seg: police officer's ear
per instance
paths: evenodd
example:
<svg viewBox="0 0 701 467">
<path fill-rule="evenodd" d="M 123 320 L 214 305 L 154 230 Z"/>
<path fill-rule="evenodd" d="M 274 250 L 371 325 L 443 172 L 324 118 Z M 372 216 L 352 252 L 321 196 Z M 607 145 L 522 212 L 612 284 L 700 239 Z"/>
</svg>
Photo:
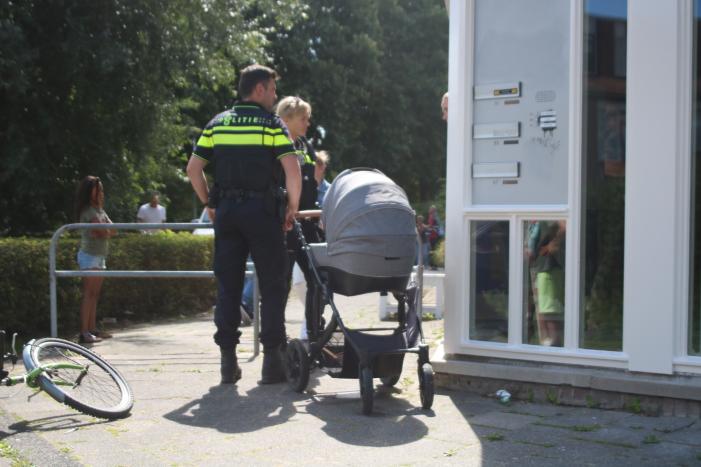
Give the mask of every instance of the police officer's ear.
<svg viewBox="0 0 701 467">
<path fill-rule="evenodd" d="M 267 90 L 268 83 L 263 81 L 259 81 L 254 87 L 253 92 L 252 94 L 257 97 L 263 95 L 264 95 Z"/>
</svg>

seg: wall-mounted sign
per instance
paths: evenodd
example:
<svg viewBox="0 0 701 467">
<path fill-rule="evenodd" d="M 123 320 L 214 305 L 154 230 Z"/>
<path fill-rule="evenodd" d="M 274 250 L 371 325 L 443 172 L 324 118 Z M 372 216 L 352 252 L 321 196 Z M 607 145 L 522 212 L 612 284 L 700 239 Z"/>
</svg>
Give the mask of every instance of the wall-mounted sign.
<svg viewBox="0 0 701 467">
<path fill-rule="evenodd" d="M 481 85 L 474 86 L 474 100 L 493 99 L 515 97 L 520 97 L 521 93 L 521 82 L 510 82 L 508 83 L 504 83 Z"/>
<path fill-rule="evenodd" d="M 520 122 L 508 122 L 506 123 L 474 124 L 473 128 L 473 138 L 477 139 L 514 138 L 518 138 L 520 135 Z"/>
<path fill-rule="evenodd" d="M 519 162 L 490 162 L 488 163 L 474 163 L 472 166 L 472 178 L 519 178 Z"/>
</svg>

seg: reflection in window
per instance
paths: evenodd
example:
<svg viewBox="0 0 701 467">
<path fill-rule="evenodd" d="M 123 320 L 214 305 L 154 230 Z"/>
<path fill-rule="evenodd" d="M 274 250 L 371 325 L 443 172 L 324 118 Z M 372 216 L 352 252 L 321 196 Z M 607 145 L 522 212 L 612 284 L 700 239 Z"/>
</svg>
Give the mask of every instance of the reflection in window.
<svg viewBox="0 0 701 467">
<path fill-rule="evenodd" d="M 508 288 L 509 266 L 509 221 L 471 221 L 470 269 L 470 339 L 477 340 L 500 342 L 506 342 L 508 338 Z"/>
<path fill-rule="evenodd" d="M 583 130 L 583 230 L 584 238 L 582 252 L 583 278 L 580 347 L 593 349 L 622 350 L 624 224 L 625 186 L 626 66 L 627 0 L 585 0 L 585 8 L 584 107 Z"/>
<path fill-rule="evenodd" d="M 523 241 L 524 253 L 524 280 L 523 284 L 524 310 L 524 329 L 523 342 L 531 344 L 558 347 L 564 346 L 565 261 L 566 222 L 562 220 L 553 221 L 525 221 L 524 226 L 524 237 Z"/>
<path fill-rule="evenodd" d="M 701 355 L 701 101 L 698 89 L 701 84 L 701 47 L 699 47 L 699 39 L 701 31 L 701 1 L 696 0 L 694 6 L 694 52 L 692 102 L 694 108 L 692 128 L 692 141 L 693 145 L 692 170 L 693 181 L 692 196 L 692 243 L 691 247 L 693 266 L 690 274 L 692 297 L 689 315 L 688 354 L 693 355 Z"/>
</svg>

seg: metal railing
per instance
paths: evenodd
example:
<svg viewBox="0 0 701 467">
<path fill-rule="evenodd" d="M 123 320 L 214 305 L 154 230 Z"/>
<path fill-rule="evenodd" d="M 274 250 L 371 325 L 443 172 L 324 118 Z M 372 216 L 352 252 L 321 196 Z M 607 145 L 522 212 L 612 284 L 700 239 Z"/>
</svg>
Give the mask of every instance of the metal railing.
<svg viewBox="0 0 701 467">
<path fill-rule="evenodd" d="M 124 270 L 56 270 L 56 250 L 59 238 L 65 231 L 90 229 L 101 230 L 135 230 L 150 229 L 191 230 L 214 227 L 212 223 L 115 223 L 111 224 L 93 223 L 76 223 L 62 226 L 53 234 L 50 245 L 49 254 L 50 308 L 50 325 L 52 337 L 57 337 L 57 277 L 95 277 L 152 278 L 209 278 L 214 277 L 214 271 L 178 271 L 162 270 L 146 271 Z M 259 290 L 253 262 L 247 263 L 246 277 L 254 279 L 253 307 L 254 311 L 253 328 L 253 338 L 254 356 L 258 355 L 260 351 L 258 338 L 260 330 Z"/>
</svg>

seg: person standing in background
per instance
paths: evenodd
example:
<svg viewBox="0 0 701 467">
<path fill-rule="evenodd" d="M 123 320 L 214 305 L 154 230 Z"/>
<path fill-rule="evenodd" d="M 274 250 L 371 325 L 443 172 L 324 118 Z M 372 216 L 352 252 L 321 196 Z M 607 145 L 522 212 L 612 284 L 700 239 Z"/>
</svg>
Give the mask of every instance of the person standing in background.
<svg viewBox="0 0 701 467">
<path fill-rule="evenodd" d="M 417 252 L 415 261 L 415 265 L 419 265 L 419 258 L 421 258 L 421 264 L 425 266 L 429 263 L 430 259 L 429 246 L 429 226 L 424 223 L 424 217 L 421 215 L 416 215 L 416 226 L 418 234 L 421 239 L 420 248 L 417 244 Z"/>
<path fill-rule="evenodd" d="M 159 193 L 155 191 L 152 192 L 150 202 L 140 206 L 137 213 L 137 222 L 142 223 L 162 223 L 166 221 L 166 208 L 159 204 Z M 144 233 L 154 233 L 154 230 L 145 230 Z"/>
<path fill-rule="evenodd" d="M 76 216 L 80 223 L 112 223 L 104 209 L 104 189 L 99 177 L 91 176 L 86 176 L 79 185 L 76 196 Z M 79 343 L 94 343 L 113 336 L 103 331 L 98 331 L 96 323 L 96 309 L 101 290 L 104 277 L 83 277 L 83 296 L 80 309 L 80 326 Z M 106 270 L 106 257 L 108 253 L 108 239 L 116 234 L 116 230 L 106 229 L 83 229 L 81 233 L 81 243 L 77 256 L 77 260 L 80 270 Z"/>
<path fill-rule="evenodd" d="M 448 119 L 448 92 L 446 92 L 442 97 L 441 102 L 442 120 L 447 121 Z"/>
<path fill-rule="evenodd" d="M 314 177 L 317 183 L 317 204 L 319 208 L 321 208 L 327 191 L 331 184 L 325 179 L 325 173 L 330 160 L 330 156 L 328 152 L 324 150 L 319 150 L 316 154 Z"/>
<path fill-rule="evenodd" d="M 443 226 L 440 219 L 436 206 L 432 205 L 429 209 L 426 221 L 430 250 L 432 253 L 437 247 L 439 240 L 443 238 L 444 234 Z M 434 262 L 430 261 L 431 269 L 436 269 Z"/>
</svg>

